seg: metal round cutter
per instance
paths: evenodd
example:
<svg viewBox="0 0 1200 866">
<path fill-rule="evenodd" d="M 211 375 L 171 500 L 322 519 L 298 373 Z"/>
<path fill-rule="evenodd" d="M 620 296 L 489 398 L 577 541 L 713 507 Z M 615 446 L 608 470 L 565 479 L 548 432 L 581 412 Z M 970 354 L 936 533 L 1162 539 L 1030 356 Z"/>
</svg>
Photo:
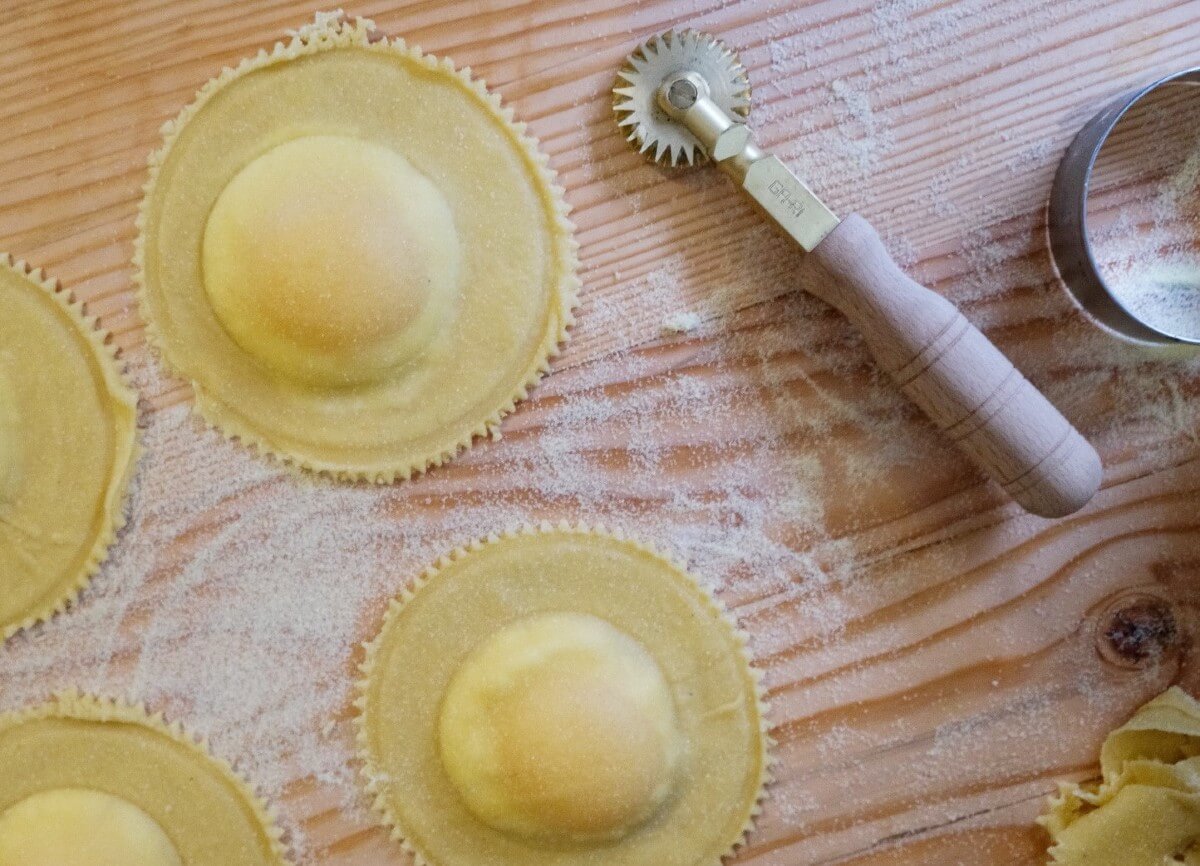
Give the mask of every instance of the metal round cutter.
<svg viewBox="0 0 1200 866">
<path fill-rule="evenodd" d="M 1048 231 L 1053 259 L 1066 286 L 1087 311 L 1099 322 L 1121 335 L 1137 341 L 1162 345 L 1189 344 L 1200 345 L 1200 336 L 1170 331 L 1145 321 L 1128 308 L 1112 290 L 1101 274 L 1088 236 L 1087 203 L 1093 167 L 1104 143 L 1121 118 L 1143 98 L 1160 87 L 1173 83 L 1200 84 L 1200 66 L 1167 76 L 1119 97 L 1089 121 L 1070 144 L 1057 170 L 1049 200 Z"/>
<path fill-rule="evenodd" d="M 688 127 L 673 120 L 668 111 L 686 109 L 702 96 L 710 100 L 725 114 L 740 121 L 749 115 L 751 90 L 746 70 L 734 53 L 709 34 L 688 30 L 664 33 L 639 46 L 618 72 L 613 105 L 620 127 L 634 147 L 651 158 L 674 166 L 702 164 L 710 158 L 705 146 Z M 669 93 L 669 104 L 664 104 L 661 92 Z M 663 92 L 661 86 L 669 80 L 672 85 Z"/>
</svg>

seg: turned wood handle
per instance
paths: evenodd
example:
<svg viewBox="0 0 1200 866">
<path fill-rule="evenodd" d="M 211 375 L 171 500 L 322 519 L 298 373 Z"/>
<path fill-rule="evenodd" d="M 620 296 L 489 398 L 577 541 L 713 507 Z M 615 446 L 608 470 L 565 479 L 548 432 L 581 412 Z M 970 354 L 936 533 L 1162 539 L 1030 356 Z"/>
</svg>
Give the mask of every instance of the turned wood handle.
<svg viewBox="0 0 1200 866">
<path fill-rule="evenodd" d="M 859 328 L 880 365 L 890 373 L 910 399 L 990 477 L 996 481 L 1027 511 L 1047 517 L 1065 516 L 1083 507 L 1099 488 L 1103 468 L 1095 450 L 1011 362 L 946 299 L 909 279 L 891 258 L 875 230 L 862 218 L 853 214 L 841 222 L 814 250 L 809 259 L 816 264 L 812 292 L 839 309 Z"/>
</svg>

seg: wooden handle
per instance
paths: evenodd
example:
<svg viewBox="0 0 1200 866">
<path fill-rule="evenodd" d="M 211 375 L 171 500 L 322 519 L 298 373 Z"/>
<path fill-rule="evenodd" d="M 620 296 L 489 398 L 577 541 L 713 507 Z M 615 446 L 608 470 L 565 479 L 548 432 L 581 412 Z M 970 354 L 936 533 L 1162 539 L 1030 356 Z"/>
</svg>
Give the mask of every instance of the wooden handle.
<svg viewBox="0 0 1200 866">
<path fill-rule="evenodd" d="M 905 392 L 987 475 L 996 481 L 1026 510 L 1045 517 L 1061 517 L 1082 508 L 1099 488 L 1103 468 L 1095 450 L 1011 362 L 946 299 L 912 281 L 894 263 L 875 230 L 863 218 L 852 214 L 828 235 L 809 256 L 818 268 L 813 292 L 843 312 L 859 328 L 879 363 L 889 372 Z"/>
</svg>

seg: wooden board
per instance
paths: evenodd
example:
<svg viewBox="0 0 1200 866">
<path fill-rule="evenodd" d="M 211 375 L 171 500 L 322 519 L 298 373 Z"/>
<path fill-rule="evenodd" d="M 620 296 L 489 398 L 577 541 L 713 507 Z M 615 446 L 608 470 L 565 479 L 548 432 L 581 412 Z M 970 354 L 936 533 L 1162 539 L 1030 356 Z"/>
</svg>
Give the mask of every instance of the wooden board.
<svg viewBox="0 0 1200 866">
<path fill-rule="evenodd" d="M 509 519 L 605 519 L 679 551 L 715 582 L 750 633 L 768 676 L 779 780 L 739 864 L 1041 863 L 1046 840 L 1032 822 L 1056 780 L 1091 777 L 1103 734 L 1170 682 L 1200 688 L 1191 646 L 1200 598 L 1200 363 L 1193 354 L 1126 347 L 1090 325 L 1065 296 L 1046 252 L 1043 208 L 1056 161 L 1076 129 L 1107 100 L 1133 85 L 1194 63 L 1200 40 L 1200 7 L 1186 0 L 1063 0 L 1049 4 L 980 0 L 827 0 L 810 3 L 721 0 L 432 0 L 360 3 L 349 11 L 473 69 L 495 86 L 543 142 L 576 210 L 585 285 L 579 327 L 552 375 L 504 426 L 504 437 L 413 483 L 362 493 L 402 524 L 421 525 L 430 550 L 454 546 L 476 529 L 460 517 L 482 501 Z M 129 261 L 146 156 L 159 131 L 207 78 L 308 20 L 320 4 L 287 0 L 5 0 L 0 16 L 0 246 L 45 267 L 87 301 L 113 333 L 144 392 L 143 421 L 153 442 L 131 530 L 79 609 L 0 650 L 0 701 L 68 685 L 131 690 L 223 743 L 215 705 L 143 675 L 164 642 L 162 613 L 204 541 L 219 531 L 272 532 L 246 523 L 259 501 L 302 482 L 273 470 L 204 505 L 182 467 L 201 466 L 217 485 L 226 467 L 260 461 L 178 419 L 190 390 L 151 359 L 131 290 Z M 1083 513 L 1055 523 L 1026 516 L 981 481 L 882 381 L 846 324 L 805 294 L 801 259 L 711 172 L 676 174 L 647 165 L 614 132 L 608 91 L 620 60 L 641 38 L 679 24 L 715 31 L 740 50 L 756 89 L 755 119 L 764 143 L 794 163 L 835 210 L 867 215 L 913 276 L 954 299 L 1099 447 L 1107 468 L 1103 491 Z M 330 866 L 407 862 L 361 808 L 296 753 L 273 797 L 302 855 Z M 338 714 L 311 722 L 353 766 L 350 696 L 355 644 L 372 634 L 386 597 L 364 602 L 344 646 L 330 647 Z M 120 600 L 104 655 L 67 663 L 75 622 L 92 620 Z M 169 543 L 143 562 L 135 533 L 152 531 L 178 494 Z M 228 590 L 188 571 L 200 623 Z M 664 317 L 694 311 L 702 324 L 689 334 L 663 335 Z M 391 592 L 411 576 L 423 551 L 384 581 Z M 558 485 L 527 480 L 553 463 Z M 232 675 L 223 692 L 233 702 L 244 685 Z M 231 744 L 228 757 L 244 765 L 255 759 Z"/>
</svg>

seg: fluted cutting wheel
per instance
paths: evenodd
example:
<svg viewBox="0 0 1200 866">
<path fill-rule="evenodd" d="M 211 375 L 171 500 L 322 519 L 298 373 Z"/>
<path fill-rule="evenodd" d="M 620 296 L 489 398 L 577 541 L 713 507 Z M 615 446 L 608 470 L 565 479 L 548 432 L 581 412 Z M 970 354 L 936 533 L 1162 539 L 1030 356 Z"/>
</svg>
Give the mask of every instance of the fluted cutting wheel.
<svg viewBox="0 0 1200 866">
<path fill-rule="evenodd" d="M 746 70 L 734 53 L 713 36 L 695 30 L 668 31 L 651 39 L 630 55 L 619 72 L 614 92 L 614 108 L 618 123 L 633 146 L 656 161 L 674 166 L 700 164 L 708 160 L 708 155 L 701 144 L 689 130 L 669 117 L 657 103 L 657 90 L 666 79 L 684 71 L 699 74 L 708 86 L 710 98 L 730 116 L 747 117 L 750 107 L 750 84 Z"/>
</svg>

